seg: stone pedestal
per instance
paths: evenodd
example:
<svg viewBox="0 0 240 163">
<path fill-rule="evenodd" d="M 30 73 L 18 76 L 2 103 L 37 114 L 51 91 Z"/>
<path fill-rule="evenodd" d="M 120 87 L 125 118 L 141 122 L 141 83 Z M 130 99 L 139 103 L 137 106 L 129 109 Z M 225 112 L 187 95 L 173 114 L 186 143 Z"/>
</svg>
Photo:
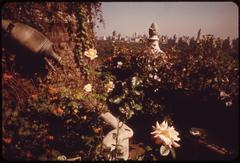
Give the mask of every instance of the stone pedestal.
<svg viewBox="0 0 240 163">
<path fill-rule="evenodd" d="M 117 159 L 122 159 L 127 160 L 129 156 L 129 139 L 133 136 L 133 132 L 132 129 L 125 124 L 121 122 L 114 116 L 109 112 L 107 112 L 102 114 L 101 115 L 101 116 L 105 122 L 106 122 L 114 128 L 112 131 L 111 131 L 104 137 L 103 142 L 103 147 L 111 150 L 112 152 L 116 147 L 116 143 L 119 147 L 120 151 L 122 154 L 117 155 Z"/>
<path fill-rule="evenodd" d="M 152 23 L 152 24 L 149 29 L 149 38 L 148 40 L 150 48 L 150 52 L 154 54 L 161 53 L 165 53 L 160 49 L 159 44 L 159 36 L 158 38 L 159 32 L 159 28 L 157 24 L 156 23 Z"/>
</svg>

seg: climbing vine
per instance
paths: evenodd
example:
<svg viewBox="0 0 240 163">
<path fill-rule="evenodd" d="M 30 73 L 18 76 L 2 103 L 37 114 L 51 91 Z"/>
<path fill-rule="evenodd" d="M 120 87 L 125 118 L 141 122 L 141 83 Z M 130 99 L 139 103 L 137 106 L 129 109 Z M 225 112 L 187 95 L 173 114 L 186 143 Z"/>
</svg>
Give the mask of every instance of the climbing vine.
<svg viewBox="0 0 240 163">
<path fill-rule="evenodd" d="M 3 154 L 5 158 L 13 160 L 21 159 L 26 160 L 55 160 L 62 155 L 66 155 L 68 158 L 78 156 L 82 159 L 94 158 L 94 147 L 101 141 L 103 132 L 101 126 L 103 126 L 102 122 L 98 123 L 98 117 L 104 108 L 104 104 L 105 98 L 102 92 L 104 88 L 102 83 L 98 80 L 97 63 L 84 56 L 84 52 L 94 47 L 94 35 L 93 31 L 94 21 L 98 21 L 100 16 L 101 6 L 99 2 L 90 3 L 68 2 L 54 3 L 56 2 L 42 2 L 37 3 L 33 2 L 19 3 L 4 3 L 3 12 L 3 18 L 28 25 L 34 28 L 46 36 L 53 44 L 54 51 L 61 57 L 64 62 L 65 66 L 61 67 L 53 63 L 56 71 L 51 70 L 48 66 L 39 66 L 39 59 L 34 56 L 30 57 L 26 54 L 18 54 L 11 52 L 11 48 L 2 48 L 3 58 L 2 57 L 4 78 L 4 93 L 5 97 L 3 101 L 4 115 L 4 131 L 3 135 L 4 139 Z M 84 89 L 86 85 L 91 85 L 91 90 Z M 94 63 L 94 67 L 89 65 L 90 62 Z M 84 79 L 84 71 L 86 76 L 88 80 Z M 27 70 L 33 72 L 28 74 Z M 25 90 L 28 91 L 25 96 Z M 32 68 L 36 65 L 36 69 Z M 25 71 L 18 71 L 21 69 Z"/>
<path fill-rule="evenodd" d="M 100 15 L 101 15 L 101 9 L 100 11 L 101 3 L 77 3 L 76 14 L 79 24 L 77 32 L 76 45 L 76 57 L 81 70 L 82 70 L 83 75 L 87 76 L 88 75 L 89 75 L 88 67 L 88 63 L 84 57 L 84 52 L 91 48 L 93 48 L 93 50 L 95 46 L 94 37 L 94 31 L 93 33 L 94 22 L 95 18 L 101 22 L 103 21 L 102 16 L 97 16 Z M 94 12 L 93 9 L 93 5 L 94 7 Z"/>
</svg>

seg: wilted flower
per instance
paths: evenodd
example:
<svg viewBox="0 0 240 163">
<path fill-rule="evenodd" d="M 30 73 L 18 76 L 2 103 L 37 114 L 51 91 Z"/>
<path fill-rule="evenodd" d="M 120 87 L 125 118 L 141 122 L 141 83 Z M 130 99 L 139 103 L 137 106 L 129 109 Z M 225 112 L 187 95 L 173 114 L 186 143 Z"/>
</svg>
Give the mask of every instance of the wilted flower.
<svg viewBox="0 0 240 163">
<path fill-rule="evenodd" d="M 157 144 L 162 144 L 167 147 L 170 148 L 172 148 L 172 146 L 177 148 L 181 146 L 175 141 L 179 141 L 181 139 L 178 136 L 179 134 L 172 125 L 171 128 L 166 121 L 164 121 L 159 125 L 158 121 L 157 123 L 156 121 L 156 126 L 152 126 L 154 131 L 150 133 L 154 135 L 153 137 L 156 139 L 155 142 Z"/>
<path fill-rule="evenodd" d="M 83 91 L 90 92 L 92 91 L 92 85 L 90 84 L 86 84 L 83 89 L 85 90 Z"/>
<path fill-rule="evenodd" d="M 114 81 L 109 81 L 105 86 L 106 90 L 107 88 L 107 93 L 111 92 L 114 88 L 115 86 L 113 82 Z"/>
<path fill-rule="evenodd" d="M 84 55 L 91 59 L 92 60 L 98 57 L 97 52 L 95 49 L 90 48 L 89 50 L 84 52 Z"/>
</svg>

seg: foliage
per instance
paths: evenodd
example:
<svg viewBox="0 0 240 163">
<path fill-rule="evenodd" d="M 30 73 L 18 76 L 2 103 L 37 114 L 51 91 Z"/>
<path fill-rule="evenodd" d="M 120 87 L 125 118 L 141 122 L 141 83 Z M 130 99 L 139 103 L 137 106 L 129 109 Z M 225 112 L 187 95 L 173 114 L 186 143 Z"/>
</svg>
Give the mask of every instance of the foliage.
<svg viewBox="0 0 240 163">
<path fill-rule="evenodd" d="M 150 54 L 143 51 L 140 54 L 138 50 L 136 53 L 130 53 L 127 49 L 125 53 L 119 52 L 112 58 L 112 62 L 106 61 L 103 71 L 107 71 L 116 78 L 116 88 L 109 97 L 108 101 L 114 108 L 118 108 L 120 112 L 129 118 L 140 111 L 156 113 L 155 111 L 162 113 L 164 106 L 162 107 L 166 102 L 164 98 L 168 93 L 181 92 L 188 96 L 199 95 L 200 100 L 211 96 L 223 102 L 227 107 L 231 107 L 231 105 L 238 95 L 238 88 L 237 84 L 238 80 L 236 77 L 238 73 L 238 62 L 227 53 L 227 54 L 222 51 L 218 53 L 209 53 L 202 47 L 206 45 L 202 39 L 196 50 L 192 50 L 191 53 L 187 53 L 181 49 L 177 50 L 178 51 L 167 52 L 168 59 L 165 62 L 161 57 L 155 58 Z M 154 109 L 153 105 L 148 105 L 152 100 L 158 109 Z M 223 97 L 223 92 L 227 94 L 227 97 Z M 138 84 L 134 85 L 133 79 Z M 126 45 L 125 49 L 131 48 Z M 121 67 L 117 64 L 121 62 Z"/>
<path fill-rule="evenodd" d="M 159 46 L 166 52 L 167 58 L 166 62 L 161 56 L 155 58 L 145 50 L 148 46 L 144 43 L 131 43 L 104 41 L 99 41 L 95 43 L 93 31 L 93 27 L 97 21 L 103 22 L 101 11 L 101 3 L 97 2 L 93 3 L 63 2 L 59 3 L 51 2 L 41 2 L 12 3 L 4 3 L 2 14 L 4 18 L 24 23 L 33 27 L 46 35 L 54 44 L 54 50 L 62 57 L 65 64 L 63 68 L 56 66 L 55 72 L 48 68 L 39 66 L 40 61 L 32 60 L 22 54 L 22 60 L 28 59 L 30 64 L 23 62 L 18 63 L 19 56 L 8 49 L 2 48 L 2 66 L 3 70 L 2 87 L 3 98 L 2 102 L 3 114 L 3 157 L 9 160 L 56 160 L 59 156 L 64 155 L 68 158 L 80 156 L 82 160 L 107 160 L 109 151 L 103 149 L 101 143 L 104 134 L 109 128 L 98 116 L 103 112 L 109 110 L 125 122 L 142 115 L 150 115 L 153 120 L 167 119 L 171 124 L 171 109 L 168 104 L 174 102 L 173 96 L 197 96 L 201 101 L 215 99 L 224 106 L 233 109 L 237 106 L 239 73 L 237 58 L 238 54 L 237 40 L 235 40 L 234 48 L 230 48 L 228 40 L 222 45 L 216 48 L 211 41 L 203 39 L 198 42 L 194 38 L 189 46 L 184 40 L 177 43 L 173 42 Z M 143 145 L 146 153 L 137 158 L 140 160 L 153 160 L 162 159 L 159 155 L 159 148 L 154 144 L 148 143 Z M 91 60 L 83 54 L 90 49 L 97 49 L 98 58 Z M 86 92 L 83 87 L 91 83 L 92 91 Z M 114 85 L 113 91 L 105 88 L 111 81 Z M 34 72 L 27 76 L 24 71 L 18 71 L 23 68 Z M 57 38 L 52 37 L 53 33 L 61 35 Z M 36 69 L 31 68 L 36 65 Z"/>
<path fill-rule="evenodd" d="M 3 86 L 4 94 L 3 106 L 4 110 L 4 130 L 3 137 L 5 141 L 3 145 L 3 155 L 6 160 L 56 160 L 58 156 L 65 155 L 69 158 L 79 156 L 85 160 L 95 158 L 95 147 L 101 142 L 103 134 L 103 126 L 105 126 L 98 116 L 102 111 L 106 110 L 105 104 L 104 84 L 98 78 L 100 72 L 97 72 L 98 62 L 87 59 L 70 49 L 75 49 L 75 42 L 85 46 L 82 47 L 77 46 L 77 51 L 86 51 L 90 46 L 94 46 L 93 37 L 93 26 L 94 21 L 102 21 L 101 10 L 101 4 L 97 2 L 91 3 L 62 2 L 60 3 L 51 2 L 35 3 L 31 2 L 23 3 L 12 2 L 4 4 L 3 11 L 3 18 L 27 24 L 35 28 L 47 36 L 51 40 L 55 40 L 54 49 L 63 59 L 65 67 L 61 68 L 56 65 L 56 71 L 54 72 L 47 67 L 39 67 L 32 69 L 33 73 L 27 75 L 28 66 L 33 66 L 32 63 L 38 65 L 39 61 L 38 59 L 31 60 L 32 57 L 27 54 L 17 54 L 9 49 L 2 48 L 3 56 L 3 71 L 5 75 Z M 84 91 L 84 85 L 90 82 L 93 86 L 93 91 L 88 93 Z M 57 38 L 51 36 L 55 32 L 68 36 L 64 40 Z M 76 65 L 77 61 L 86 63 L 88 65 Z M 87 68 L 87 74 L 81 73 L 82 68 Z M 30 64 L 23 64 L 26 60 L 28 60 Z M 64 43 L 65 40 L 69 41 L 69 44 Z M 19 59 L 21 64 L 17 64 Z M 90 66 L 93 62 L 95 66 Z M 84 39 L 79 40 L 82 36 Z M 80 61 L 78 57 L 82 57 Z M 26 71 L 18 71 L 22 69 Z M 26 88 L 30 87 L 30 91 Z"/>
</svg>

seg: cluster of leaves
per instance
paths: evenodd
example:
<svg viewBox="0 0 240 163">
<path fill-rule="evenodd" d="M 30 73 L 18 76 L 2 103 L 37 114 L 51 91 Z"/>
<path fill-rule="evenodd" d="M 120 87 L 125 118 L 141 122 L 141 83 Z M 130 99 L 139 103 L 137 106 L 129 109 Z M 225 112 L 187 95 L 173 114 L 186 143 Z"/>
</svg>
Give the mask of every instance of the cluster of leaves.
<svg viewBox="0 0 240 163">
<path fill-rule="evenodd" d="M 93 46 L 93 35 L 92 31 L 94 19 L 100 20 L 100 18 L 93 16 L 101 11 L 101 7 L 100 3 L 55 2 L 37 3 L 30 2 L 24 3 L 15 3 L 6 3 L 3 8 L 4 12 L 3 17 L 9 19 L 29 25 L 35 28 L 56 41 L 54 49 L 62 58 L 65 63 L 65 68 L 56 67 L 55 73 L 49 68 L 47 74 L 42 74 L 42 69 L 39 67 L 33 75 L 25 76 L 24 71 L 20 73 L 16 80 L 9 80 L 18 70 L 14 59 L 8 64 L 11 69 L 11 73 L 6 73 L 5 77 L 11 84 L 21 78 L 26 77 L 25 81 L 32 81 L 27 84 L 19 83 L 18 87 L 14 87 L 19 92 L 24 95 L 18 98 L 18 94 L 4 98 L 3 102 L 4 112 L 6 115 L 3 137 L 4 142 L 3 147 L 3 156 L 8 160 L 56 160 L 58 156 L 65 155 L 69 158 L 79 156 L 84 160 L 97 159 L 99 151 L 95 150 L 95 147 L 100 144 L 103 134 L 103 128 L 106 124 L 100 121 L 99 115 L 106 109 L 105 105 L 106 91 L 104 94 L 104 83 L 98 79 L 100 73 L 96 70 L 99 62 L 91 61 L 87 58 L 82 58 L 85 64 L 81 66 L 87 68 L 87 80 L 79 70 L 79 66 L 75 64 L 78 53 L 74 53 L 75 45 L 85 45 L 76 51 L 84 51 Z M 61 42 L 62 38 L 57 38 L 51 37 L 54 32 L 58 34 L 70 34 L 69 44 Z M 26 105 L 17 107 L 13 104 L 15 97 L 22 101 L 26 100 Z M 31 88 L 35 88 L 35 91 L 30 92 L 26 97 L 23 90 L 19 89 L 26 86 Z M 85 92 L 83 88 L 88 83 L 92 84 L 93 88 L 92 92 Z M 4 63 L 3 68 L 4 72 L 8 71 L 8 66 Z M 3 88 L 6 93 L 10 93 L 5 84 Z M 33 66 L 21 64 L 20 67 L 29 66 Z M 78 13 L 85 14 L 85 18 Z M 14 53 L 11 57 L 16 57 Z M 24 59 L 30 59 L 25 56 Z M 67 37 L 62 40 L 66 41 Z M 84 39 L 80 39 L 83 35 Z M 94 62 L 94 66 L 90 65 Z M 29 70 L 29 67 L 24 68 Z"/>
<path fill-rule="evenodd" d="M 148 52 L 139 53 L 139 51 L 126 53 L 120 52 L 112 58 L 112 63 L 106 62 L 103 70 L 116 77 L 116 88 L 109 97 L 109 102 L 110 106 L 117 107 L 122 114 L 129 118 L 139 110 L 135 108 L 136 104 L 140 106 L 140 107 L 145 113 L 149 111 L 156 113 L 156 109 L 159 114 L 164 114 L 162 112 L 166 101 L 165 97 L 169 94 L 176 92 L 181 92 L 187 96 L 196 95 L 203 100 L 207 97 L 212 97 L 217 99 L 228 107 L 236 106 L 238 94 L 238 63 L 229 53 L 225 53 L 220 49 L 219 53 L 212 53 L 211 49 L 207 51 L 203 46 L 206 42 L 205 40 L 201 40 L 196 49 L 191 49 L 191 53 L 179 47 L 176 51 L 166 50 L 167 60 L 165 61 L 161 56 L 161 54 L 156 58 Z M 136 87 L 138 92 L 137 93 L 133 84 L 133 80 L 140 84 Z M 143 47 L 139 46 L 139 50 Z M 119 62 L 121 62 L 121 66 L 119 66 Z M 148 104 L 152 102 L 152 106 Z"/>
<path fill-rule="evenodd" d="M 4 154 L 5 158 L 29 160 L 56 160 L 58 156 L 63 155 L 70 157 L 81 156 L 82 159 L 88 159 L 94 156 L 94 149 L 99 144 L 102 139 L 103 134 L 102 127 L 104 125 L 98 116 L 100 116 L 94 111 L 86 110 L 87 106 L 84 106 L 84 98 L 83 92 L 79 91 L 66 90 L 61 92 L 56 88 L 51 87 L 47 88 L 41 87 L 41 94 L 35 94 L 30 97 L 27 105 L 24 111 L 15 111 L 12 116 L 10 116 L 5 127 L 6 133 L 11 134 L 6 138 L 11 138 L 12 142 L 6 143 Z M 85 155 L 86 151 L 89 151 L 88 155 Z M 11 150 L 11 153 L 6 151 Z"/>
<path fill-rule="evenodd" d="M 85 51 L 91 48 L 94 48 L 94 33 L 93 29 L 97 21 L 104 23 L 102 15 L 101 6 L 101 2 L 88 2 L 84 3 L 74 2 L 63 2 L 59 3 L 51 2 L 34 2 L 20 3 L 13 2 L 9 3 L 5 3 L 3 9 L 3 18 L 10 19 L 15 22 L 20 22 L 31 26 L 46 35 L 51 31 L 56 30 L 55 25 L 66 27 L 66 29 L 70 36 L 70 39 L 76 44 L 75 51 L 75 57 L 82 71 L 82 75 L 89 76 L 88 68 L 86 63 L 87 59 L 83 55 Z"/>
<path fill-rule="evenodd" d="M 238 95 L 238 63 L 229 55 L 227 51 L 216 53 L 210 50 L 206 53 L 204 40 L 201 41 L 202 45 L 197 48 L 192 52 L 184 50 L 183 46 L 179 46 L 174 50 L 168 50 L 168 62 L 162 62 L 161 58 L 153 58 L 150 54 L 140 53 L 145 46 L 134 43 L 128 44 L 116 42 L 112 44 L 107 43 L 99 45 L 98 52 L 102 54 L 107 54 L 100 73 L 98 61 L 92 60 L 83 56 L 84 52 L 90 48 L 94 48 L 93 29 L 95 19 L 101 22 L 101 3 L 53 2 L 36 3 L 27 2 L 25 3 L 5 3 L 3 9 L 3 18 L 9 19 L 27 24 L 50 36 L 51 32 L 62 34 L 57 27 L 63 27 L 70 36 L 69 45 L 56 39 L 59 45 L 55 49 L 63 59 L 67 66 L 62 69 L 56 67 L 56 72 L 48 71 L 47 75 L 43 77 L 38 74 L 34 74 L 34 83 L 31 78 L 20 80 L 24 74 L 15 75 L 18 67 L 15 67 L 14 55 L 9 55 L 10 63 L 3 62 L 3 105 L 4 110 L 3 131 L 3 156 L 7 159 L 20 160 L 56 160 L 58 156 L 63 155 L 70 157 L 80 156 L 84 160 L 103 160 L 107 158 L 108 151 L 104 151 L 100 143 L 107 127 L 105 123 L 100 120 L 99 114 L 106 110 L 105 102 L 107 97 L 108 105 L 114 113 L 115 111 L 124 116 L 120 119 L 129 118 L 136 114 L 151 114 L 159 117 L 169 115 L 164 110 L 166 101 L 163 92 L 172 93 L 180 90 L 187 94 L 198 94 L 202 97 L 212 95 L 225 103 L 229 102 L 236 103 L 233 99 Z M 108 95 L 104 86 L 110 81 L 114 81 L 115 89 Z M 93 85 L 93 91 L 88 93 L 83 90 L 84 85 L 89 83 Z M 150 148 L 149 159 L 156 159 Z M 82 71 L 78 71 L 79 65 Z M 79 63 L 78 67 L 75 62 Z"/>
<path fill-rule="evenodd" d="M 77 89 L 72 89 L 65 87 L 60 87 L 48 86 L 40 81 L 40 83 L 37 90 L 27 90 L 28 87 L 32 88 L 34 86 L 25 79 L 22 80 L 26 82 L 22 82 L 21 75 L 16 76 L 13 72 L 4 72 L 3 81 L 3 89 L 4 95 L 3 106 L 4 110 L 3 131 L 3 154 L 4 158 L 14 160 L 56 160 L 58 156 L 65 155 L 68 157 L 72 157 L 81 156 L 82 159 L 90 159 L 97 157 L 95 147 L 100 144 L 103 136 L 103 131 L 102 127 L 106 125 L 100 119 L 99 114 L 103 110 L 100 106 L 105 107 L 99 101 L 104 101 L 104 97 L 95 92 L 88 94 L 81 88 Z M 3 61 L 3 65 L 4 71 L 7 71 L 6 66 L 6 59 L 4 54 Z M 17 100 L 26 100 L 23 106 L 21 101 Z M 2 52 L 7 52 L 4 48 Z M 88 151 L 88 155 L 85 155 L 86 151 Z M 8 94 L 12 95 L 14 96 L 8 96 Z"/>
<path fill-rule="evenodd" d="M 94 33 L 93 29 L 95 24 L 96 18 L 100 21 L 98 22 L 103 22 L 103 20 L 101 14 L 101 4 L 100 2 L 96 3 L 90 3 L 86 2 L 88 3 L 74 3 L 73 5 L 77 6 L 73 9 L 75 9 L 76 16 L 78 20 L 80 23 L 78 27 L 77 33 L 76 44 L 76 57 L 78 60 L 78 62 L 84 76 L 87 77 L 89 76 L 88 65 L 84 56 L 84 52 L 91 48 L 94 48 Z"/>
<path fill-rule="evenodd" d="M 168 48 L 166 44 L 164 48 L 167 57 L 162 57 L 161 54 L 157 57 L 148 52 L 148 47 L 136 42 L 133 49 L 128 43 L 120 43 L 116 42 L 111 45 L 112 52 L 112 56 L 107 56 L 102 68 L 103 75 L 109 76 L 114 80 L 115 88 L 108 96 L 108 108 L 117 115 L 121 115 L 122 119 L 128 120 L 128 122 L 136 122 L 133 124 L 136 134 L 145 134 L 139 131 L 149 132 L 148 128 L 145 130 L 138 128 L 138 122 L 142 123 L 144 117 L 152 116 L 149 121 L 163 119 L 167 119 L 167 121 L 172 122 L 174 112 L 171 107 L 173 102 L 186 98 L 196 98 L 202 103 L 219 103 L 215 105 L 233 110 L 237 109 L 238 103 L 238 80 L 239 66 L 235 56 L 232 55 L 232 49 L 220 48 L 216 50 L 214 46 L 210 46 L 208 41 L 201 39 L 198 43 L 195 39 L 196 46 L 191 46 L 186 43 L 184 46 L 176 46 Z M 143 150 L 144 148 L 146 153 L 134 159 L 143 159 L 150 160 L 165 159 L 159 157 L 159 148 L 154 144 L 147 140 L 145 143 L 146 135 L 139 138 L 140 142 L 144 140 Z M 104 42 L 99 41 L 99 49 L 104 45 L 104 49 L 108 49 Z M 207 106 L 210 113 L 211 106 Z M 194 102 L 191 109 L 194 110 Z M 148 118 L 144 123 L 148 124 Z M 182 115 L 187 113 L 183 111 Z M 185 129 L 181 128 L 180 131 Z"/>
</svg>

